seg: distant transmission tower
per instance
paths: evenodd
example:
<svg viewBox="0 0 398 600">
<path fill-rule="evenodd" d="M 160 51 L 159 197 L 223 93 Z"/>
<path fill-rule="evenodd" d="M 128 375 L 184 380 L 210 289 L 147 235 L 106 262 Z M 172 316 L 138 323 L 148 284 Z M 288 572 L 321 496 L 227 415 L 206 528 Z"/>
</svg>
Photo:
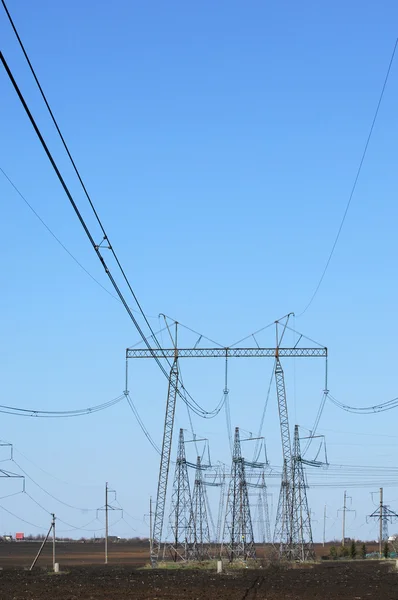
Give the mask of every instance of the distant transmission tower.
<svg viewBox="0 0 398 600">
<path fill-rule="evenodd" d="M 224 526 L 224 533 L 223 538 L 226 542 L 225 546 L 230 562 L 238 558 L 245 560 L 249 558 L 255 558 L 255 549 L 252 523 L 250 511 L 249 498 L 245 472 L 244 460 L 241 453 L 241 447 L 239 433 L 239 428 L 235 428 L 234 444 L 232 462 L 231 477 L 228 494 Z"/>
<path fill-rule="evenodd" d="M 217 545 L 222 543 L 222 532 L 223 516 L 225 501 L 224 503 L 225 498 L 226 478 L 225 471 L 224 467 L 220 466 L 220 492 L 218 512 L 217 522 L 216 541 Z"/>
<path fill-rule="evenodd" d="M 302 561 L 315 560 L 315 555 L 312 536 L 311 520 L 306 491 L 306 484 L 300 447 L 299 430 L 298 425 L 295 425 L 294 435 L 293 458 L 293 478 L 292 501 L 292 559 Z"/>
<path fill-rule="evenodd" d="M 292 516 L 291 511 L 291 499 L 290 480 L 288 476 L 288 470 L 286 458 L 284 459 L 281 484 L 276 516 L 274 535 L 274 545 L 279 544 L 279 554 L 280 558 L 291 559 L 291 545 L 292 541 L 291 530 L 291 520 Z"/>
<path fill-rule="evenodd" d="M 367 520 L 371 518 L 379 521 L 379 555 L 381 559 L 383 552 L 383 542 L 388 542 L 388 522 L 394 523 L 398 518 L 398 514 L 391 510 L 388 506 L 383 503 L 383 488 L 380 488 L 380 503 L 378 508 L 370 515 L 368 515 Z"/>
<path fill-rule="evenodd" d="M 180 559 L 185 560 L 188 558 L 189 528 L 189 523 L 192 522 L 192 505 L 190 491 L 188 472 L 185 449 L 183 429 L 180 429 L 176 464 L 171 503 L 170 519 L 169 520 L 173 538 L 169 548 L 174 561 Z"/>
<path fill-rule="evenodd" d="M 263 543 L 271 543 L 271 534 L 269 513 L 268 500 L 267 488 L 265 480 L 265 476 L 264 471 L 261 476 L 261 480 L 257 502 L 257 510 L 258 514 L 259 524 L 260 541 Z"/>
<path fill-rule="evenodd" d="M 195 478 L 192 500 L 192 511 L 189 526 L 189 534 L 190 542 L 188 552 L 188 557 L 193 560 L 202 560 L 209 558 L 210 544 L 211 543 L 207 509 L 207 499 L 206 486 L 203 480 L 202 473 L 203 469 L 200 456 L 198 456 L 196 465 Z"/>
</svg>

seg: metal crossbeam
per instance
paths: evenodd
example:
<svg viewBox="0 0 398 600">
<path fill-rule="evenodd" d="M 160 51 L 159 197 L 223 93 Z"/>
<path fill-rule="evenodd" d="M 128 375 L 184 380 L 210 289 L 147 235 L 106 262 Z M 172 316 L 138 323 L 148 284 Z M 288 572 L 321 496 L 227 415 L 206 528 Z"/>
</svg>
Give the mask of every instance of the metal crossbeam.
<svg viewBox="0 0 398 600">
<path fill-rule="evenodd" d="M 252 348 L 221 348 L 178 348 L 177 353 L 179 358 L 252 358 L 275 357 L 277 353 L 278 357 L 314 357 L 327 358 L 327 347 L 307 348 Z M 126 358 L 174 358 L 176 352 L 176 348 L 128 348 L 126 351 Z"/>
</svg>

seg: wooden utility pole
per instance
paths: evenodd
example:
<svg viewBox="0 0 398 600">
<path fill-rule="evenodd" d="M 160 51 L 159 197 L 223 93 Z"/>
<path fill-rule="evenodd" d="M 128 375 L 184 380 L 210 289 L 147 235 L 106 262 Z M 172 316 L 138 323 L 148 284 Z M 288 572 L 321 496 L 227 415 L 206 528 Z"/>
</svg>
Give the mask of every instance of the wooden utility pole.
<svg viewBox="0 0 398 600">
<path fill-rule="evenodd" d="M 326 504 L 324 507 L 324 513 L 323 530 L 323 547 L 325 546 L 325 542 L 326 524 Z"/>
<path fill-rule="evenodd" d="M 150 556 L 152 556 L 152 496 L 150 496 L 150 507 L 149 511 L 150 525 L 149 544 L 150 542 Z"/>
<path fill-rule="evenodd" d="M 109 563 L 108 562 L 108 482 L 106 482 L 105 487 L 105 564 Z"/>
<path fill-rule="evenodd" d="M 55 527 L 55 515 L 56 514 L 52 513 L 52 523 L 53 543 L 53 548 L 52 546 L 53 553 L 52 551 L 53 557 L 53 571 L 55 571 L 56 554 L 55 553 L 56 536 Z"/>
<path fill-rule="evenodd" d="M 346 491 L 344 491 L 344 497 L 343 512 L 342 531 L 342 545 L 344 548 L 345 544 L 345 527 L 346 509 L 346 500 L 347 498 Z"/>
<path fill-rule="evenodd" d="M 380 491 L 380 508 L 379 527 L 380 525 L 379 534 L 379 557 L 382 558 L 382 551 L 383 531 L 383 489 L 381 486 Z"/>
</svg>

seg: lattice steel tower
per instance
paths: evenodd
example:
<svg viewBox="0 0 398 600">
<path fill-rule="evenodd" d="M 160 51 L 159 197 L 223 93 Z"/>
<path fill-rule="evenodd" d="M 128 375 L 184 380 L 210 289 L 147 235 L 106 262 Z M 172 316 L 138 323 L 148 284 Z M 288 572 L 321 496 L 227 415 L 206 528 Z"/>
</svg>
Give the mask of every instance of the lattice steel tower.
<svg viewBox="0 0 398 600">
<path fill-rule="evenodd" d="M 180 429 L 179 437 L 177 458 L 175 472 L 171 502 L 170 523 L 173 538 L 169 548 L 174 562 L 179 559 L 186 560 L 188 556 L 189 532 L 189 523 L 192 522 L 192 506 L 187 464 L 185 452 L 185 447 L 183 429 Z"/>
<path fill-rule="evenodd" d="M 127 388 L 127 365 L 128 359 L 136 359 L 173 360 L 170 373 L 159 474 L 158 487 L 153 532 L 153 542 L 151 556 L 151 564 L 156 567 L 160 550 L 164 516 L 170 459 L 170 453 L 176 402 L 177 395 L 184 399 L 184 394 L 179 388 L 179 375 L 178 366 L 180 359 L 195 358 L 220 358 L 226 360 L 238 358 L 270 358 L 275 359 L 276 366 L 275 375 L 277 381 L 278 403 L 280 414 L 283 453 L 289 448 L 290 455 L 290 438 L 287 444 L 288 426 L 286 396 L 284 388 L 283 373 L 279 360 L 284 357 L 289 358 L 298 357 L 327 358 L 327 348 L 321 346 L 315 347 L 303 347 L 299 346 L 301 339 L 309 341 L 302 334 L 294 347 L 282 347 L 282 342 L 290 315 L 286 315 L 282 320 L 276 321 L 277 336 L 276 347 L 224 347 L 202 348 L 196 346 L 192 348 L 178 348 L 177 341 L 177 323 L 175 323 L 176 333 L 172 348 L 151 347 L 126 349 L 126 390 Z M 281 514 L 285 517 L 291 513 L 283 507 L 290 505 L 289 496 L 291 492 L 288 484 L 292 482 L 291 456 L 283 457 L 287 464 L 284 469 L 285 477 L 281 489 Z M 288 533 L 291 529 L 287 518 L 278 520 L 273 542 L 282 540 L 282 547 L 286 546 L 288 535 L 285 530 L 288 525 Z M 227 397 L 228 388 L 226 383 L 224 392 Z M 282 327 L 281 336 L 277 331 Z M 283 531 L 282 538 L 278 532 Z M 221 530 L 217 526 L 217 533 Z"/>
<path fill-rule="evenodd" d="M 195 480 L 192 498 L 192 512 L 189 527 L 189 536 L 190 540 L 188 553 L 188 557 L 193 560 L 203 560 L 210 557 L 210 543 L 211 545 L 209 524 L 207 510 L 207 497 L 206 486 L 203 480 L 202 473 L 203 469 L 200 456 L 198 456 L 196 465 Z"/>
<path fill-rule="evenodd" d="M 275 378 L 277 394 L 280 423 L 283 457 L 283 468 L 280 492 L 276 517 L 274 536 L 274 545 L 279 544 L 279 553 L 281 558 L 291 559 L 293 538 L 292 537 L 292 486 L 293 476 L 291 446 L 287 404 L 284 378 L 284 374 L 277 351 L 275 362 Z"/>
<path fill-rule="evenodd" d="M 253 531 L 250 509 L 248 490 L 245 473 L 245 464 L 241 452 L 241 448 L 239 432 L 239 428 L 235 428 L 234 444 L 232 461 L 231 478 L 229 486 L 225 518 L 223 540 L 225 540 L 225 548 L 229 558 L 230 562 L 238 558 L 245 560 L 248 558 L 255 558 L 255 551 Z"/>
<path fill-rule="evenodd" d="M 261 476 L 261 481 L 259 485 L 259 491 L 257 501 L 257 510 L 259 523 L 259 527 L 260 541 L 263 543 L 271 543 L 271 534 L 269 513 L 268 500 L 267 488 L 265 480 L 265 473 L 263 472 Z"/>
<path fill-rule="evenodd" d="M 293 560 L 304 561 L 315 560 L 315 553 L 313 543 L 310 512 L 308 505 L 306 490 L 307 486 L 306 484 L 300 447 L 299 430 L 298 425 L 295 425 L 294 435 L 293 458 L 293 477 L 292 500 L 292 546 L 291 548 Z"/>
<path fill-rule="evenodd" d="M 173 430 L 179 376 L 178 365 L 178 355 L 175 349 L 173 363 L 170 372 L 165 416 L 164 431 L 159 472 L 157 495 L 154 519 L 153 532 L 153 540 L 151 554 L 151 565 L 156 567 L 159 557 L 162 538 L 164 514 L 165 510 L 168 481 Z"/>
</svg>

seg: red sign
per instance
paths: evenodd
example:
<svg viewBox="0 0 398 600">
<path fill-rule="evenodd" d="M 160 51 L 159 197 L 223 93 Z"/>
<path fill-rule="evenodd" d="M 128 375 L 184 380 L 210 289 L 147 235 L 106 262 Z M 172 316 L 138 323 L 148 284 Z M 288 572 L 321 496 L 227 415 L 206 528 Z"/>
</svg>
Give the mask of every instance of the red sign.
<svg viewBox="0 0 398 600">
<path fill-rule="evenodd" d="M 15 539 L 18 540 L 24 540 L 24 533 L 23 533 L 20 532 L 15 534 Z"/>
</svg>

